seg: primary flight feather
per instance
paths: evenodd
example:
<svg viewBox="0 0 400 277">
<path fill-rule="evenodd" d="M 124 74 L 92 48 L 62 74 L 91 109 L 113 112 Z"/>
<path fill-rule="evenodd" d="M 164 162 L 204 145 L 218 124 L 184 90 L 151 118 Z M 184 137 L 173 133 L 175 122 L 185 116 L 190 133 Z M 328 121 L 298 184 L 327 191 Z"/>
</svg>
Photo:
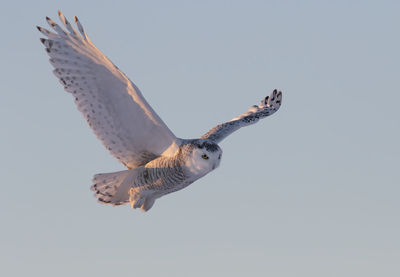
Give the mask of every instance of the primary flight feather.
<svg viewBox="0 0 400 277">
<path fill-rule="evenodd" d="M 95 197 L 102 203 L 116 205 L 130 203 L 132 208 L 140 208 L 146 212 L 152 207 L 156 199 L 164 195 L 184 188 L 216 168 L 220 163 L 222 151 L 217 144 L 229 135 L 240 128 L 255 123 L 260 119 L 275 113 L 280 107 L 282 100 L 282 93 L 275 90 L 258 105 L 228 122 L 218 125 L 198 139 L 181 139 L 176 137 L 150 106 L 134 83 L 93 45 L 76 16 L 75 19 L 78 33 L 59 10 L 59 17 L 66 30 L 46 16 L 46 20 L 54 32 L 38 26 L 38 30 L 48 38 L 40 38 L 50 58 L 50 62 L 54 68 L 54 73 L 59 79 L 65 90 L 73 95 L 78 109 L 83 115 L 91 128 L 103 144 L 114 157 L 129 169 L 112 173 L 98 174 L 94 176 L 92 189 L 95 193 Z"/>
</svg>

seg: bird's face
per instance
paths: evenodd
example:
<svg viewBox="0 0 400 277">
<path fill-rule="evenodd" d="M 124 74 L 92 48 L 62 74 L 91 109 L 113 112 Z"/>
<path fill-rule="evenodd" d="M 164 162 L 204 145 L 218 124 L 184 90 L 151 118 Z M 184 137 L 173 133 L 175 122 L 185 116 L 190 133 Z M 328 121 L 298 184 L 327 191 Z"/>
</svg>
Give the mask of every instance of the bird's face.
<svg viewBox="0 0 400 277">
<path fill-rule="evenodd" d="M 208 173 L 213 170 L 219 166 L 222 155 L 222 149 L 215 143 L 209 140 L 205 139 L 200 139 L 194 143 L 191 153 L 189 157 L 186 162 L 186 166 L 191 172 L 200 177 Z"/>
</svg>

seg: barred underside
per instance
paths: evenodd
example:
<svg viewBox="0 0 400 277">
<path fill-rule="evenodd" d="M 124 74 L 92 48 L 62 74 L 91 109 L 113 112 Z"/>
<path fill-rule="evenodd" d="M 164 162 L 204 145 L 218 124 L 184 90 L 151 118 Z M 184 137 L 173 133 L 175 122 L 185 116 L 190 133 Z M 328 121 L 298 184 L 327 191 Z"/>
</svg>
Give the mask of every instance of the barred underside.
<svg viewBox="0 0 400 277">
<path fill-rule="evenodd" d="M 181 154 L 174 157 L 161 157 L 152 161 L 145 166 L 149 167 L 142 167 L 118 172 L 97 174 L 93 177 L 93 186 L 90 188 L 95 192 L 95 196 L 101 204 L 110 204 L 114 206 L 130 203 L 133 208 L 140 208 L 145 211 L 149 210 L 153 206 L 155 199 L 167 194 L 181 189 L 185 187 L 189 184 L 188 179 L 181 166 L 182 161 Z"/>
</svg>

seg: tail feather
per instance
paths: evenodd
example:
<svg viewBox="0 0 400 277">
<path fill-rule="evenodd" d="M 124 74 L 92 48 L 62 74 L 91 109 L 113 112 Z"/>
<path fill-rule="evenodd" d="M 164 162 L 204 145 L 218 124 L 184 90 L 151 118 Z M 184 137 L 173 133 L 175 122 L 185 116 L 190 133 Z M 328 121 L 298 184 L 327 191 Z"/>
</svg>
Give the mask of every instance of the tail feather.
<svg viewBox="0 0 400 277">
<path fill-rule="evenodd" d="M 110 173 L 106 173 L 96 174 L 93 179 L 93 184 L 90 189 L 96 193 L 94 195 L 101 204 L 110 204 L 114 206 L 130 203 L 133 209 L 140 208 L 144 211 L 151 209 L 155 201 L 153 193 L 140 187 L 133 187 L 134 181 L 138 176 L 139 168 Z"/>
<path fill-rule="evenodd" d="M 132 170 L 128 170 L 110 173 L 106 173 L 96 174 L 93 179 L 93 184 L 90 189 L 95 192 L 95 196 L 99 202 L 104 204 L 121 205 L 129 202 L 129 196 L 128 191 L 133 182 L 133 178 L 135 177 L 135 169 L 130 169 Z"/>
</svg>

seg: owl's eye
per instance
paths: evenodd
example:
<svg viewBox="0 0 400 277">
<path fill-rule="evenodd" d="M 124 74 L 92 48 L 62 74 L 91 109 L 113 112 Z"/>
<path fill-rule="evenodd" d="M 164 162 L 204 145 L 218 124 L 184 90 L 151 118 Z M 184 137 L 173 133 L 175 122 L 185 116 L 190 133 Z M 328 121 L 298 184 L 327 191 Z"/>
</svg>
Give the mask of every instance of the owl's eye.
<svg viewBox="0 0 400 277">
<path fill-rule="evenodd" d="M 204 155 L 203 153 L 202 158 L 206 160 L 210 158 L 205 154 Z"/>
</svg>

